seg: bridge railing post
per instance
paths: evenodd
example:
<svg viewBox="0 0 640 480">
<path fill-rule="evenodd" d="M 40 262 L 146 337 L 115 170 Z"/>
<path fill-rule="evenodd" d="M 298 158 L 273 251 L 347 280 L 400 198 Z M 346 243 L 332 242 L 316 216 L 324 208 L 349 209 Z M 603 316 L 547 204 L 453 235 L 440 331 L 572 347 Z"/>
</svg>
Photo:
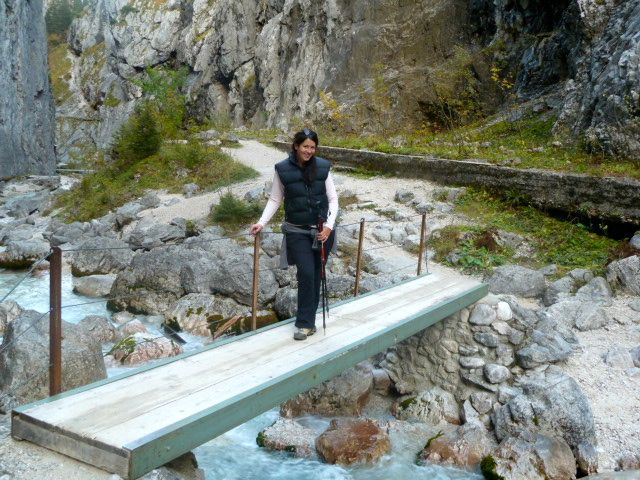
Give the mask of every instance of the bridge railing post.
<svg viewBox="0 0 640 480">
<path fill-rule="evenodd" d="M 419 276 L 422 271 L 422 261 L 424 253 L 425 246 L 426 228 L 426 213 L 422 214 L 420 239 L 418 256 L 417 275 Z"/>
<path fill-rule="evenodd" d="M 261 240 L 261 233 L 259 232 L 254 236 L 253 275 L 252 307 L 252 322 L 251 327 L 252 331 L 256 330 L 257 326 L 257 313 L 258 303 L 259 281 L 259 260 Z"/>
<path fill-rule="evenodd" d="M 365 223 L 365 219 L 363 217 L 360 222 L 359 231 L 359 236 L 357 253 L 356 264 L 355 284 L 354 289 L 354 298 L 358 295 L 359 291 L 360 277 L 362 257 L 362 251 L 364 236 Z"/>
<path fill-rule="evenodd" d="M 53 247 L 50 259 L 50 310 L 49 314 L 50 328 L 50 351 L 49 374 L 49 392 L 51 396 L 61 393 L 62 389 L 61 384 L 62 359 L 61 348 L 61 304 L 62 252 L 59 247 Z"/>
</svg>

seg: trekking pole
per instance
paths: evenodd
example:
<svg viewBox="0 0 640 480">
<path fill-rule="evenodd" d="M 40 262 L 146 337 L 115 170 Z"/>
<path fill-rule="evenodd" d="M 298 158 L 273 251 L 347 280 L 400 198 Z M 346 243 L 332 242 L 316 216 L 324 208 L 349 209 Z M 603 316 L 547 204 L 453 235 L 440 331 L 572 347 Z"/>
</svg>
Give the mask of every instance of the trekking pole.
<svg viewBox="0 0 640 480">
<path fill-rule="evenodd" d="M 326 256 L 325 243 L 323 240 L 320 247 L 321 261 L 321 278 L 322 300 L 323 324 L 323 331 L 326 336 L 326 319 L 329 314 L 329 309 L 327 299 L 326 271 Z M 318 224 L 318 231 L 322 232 L 324 224 L 324 219 L 321 217 L 319 217 Z"/>
</svg>

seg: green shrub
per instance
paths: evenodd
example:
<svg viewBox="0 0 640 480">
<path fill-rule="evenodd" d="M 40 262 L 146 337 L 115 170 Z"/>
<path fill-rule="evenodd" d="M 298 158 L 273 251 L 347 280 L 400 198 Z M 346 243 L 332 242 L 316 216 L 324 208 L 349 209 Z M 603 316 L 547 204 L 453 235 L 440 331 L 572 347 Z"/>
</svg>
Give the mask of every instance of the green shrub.
<svg viewBox="0 0 640 480">
<path fill-rule="evenodd" d="M 162 137 L 158 127 L 157 121 L 152 112 L 151 106 L 147 101 L 138 107 L 117 133 L 113 149 L 113 153 L 117 160 L 117 164 L 118 168 L 123 168 L 131 165 L 158 152 L 162 142 Z"/>
<path fill-rule="evenodd" d="M 210 220 L 214 223 L 222 226 L 229 231 L 236 231 L 244 225 L 257 221 L 263 209 L 259 204 L 247 202 L 234 196 L 230 191 L 221 196 L 219 203 L 212 206 L 210 214 Z"/>
</svg>

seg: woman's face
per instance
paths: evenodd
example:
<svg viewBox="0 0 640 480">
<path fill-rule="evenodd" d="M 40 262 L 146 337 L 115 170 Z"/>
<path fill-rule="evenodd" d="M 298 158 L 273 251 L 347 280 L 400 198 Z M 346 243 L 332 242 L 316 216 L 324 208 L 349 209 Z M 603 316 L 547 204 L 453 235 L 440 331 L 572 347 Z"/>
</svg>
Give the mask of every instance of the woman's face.
<svg viewBox="0 0 640 480">
<path fill-rule="evenodd" d="M 305 163 L 309 161 L 316 151 L 316 144 L 312 139 L 306 138 L 300 145 L 294 146 L 298 162 Z"/>
</svg>

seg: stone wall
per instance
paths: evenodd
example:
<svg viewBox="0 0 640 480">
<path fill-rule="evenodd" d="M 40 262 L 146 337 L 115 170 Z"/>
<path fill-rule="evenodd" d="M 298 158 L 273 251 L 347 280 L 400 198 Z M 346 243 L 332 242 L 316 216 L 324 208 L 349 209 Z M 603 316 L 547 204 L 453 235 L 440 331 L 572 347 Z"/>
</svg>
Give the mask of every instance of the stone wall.
<svg viewBox="0 0 640 480">
<path fill-rule="evenodd" d="M 513 191 L 526 198 L 533 204 L 542 208 L 547 208 L 617 223 L 628 223 L 640 225 L 640 181 L 608 177 L 602 178 L 576 174 L 555 172 L 535 169 L 519 169 L 493 165 L 471 160 L 465 161 L 439 159 L 430 157 L 389 154 L 332 147 L 319 147 L 318 155 L 329 159 L 338 167 L 360 167 L 370 170 L 388 172 L 398 176 L 426 179 L 449 185 L 474 186 L 489 188 L 505 193 Z M 277 147 L 286 151 L 290 151 L 290 143 L 274 142 Z"/>
<path fill-rule="evenodd" d="M 10 2 L 0 2 L 0 179 L 27 174 L 53 174 L 55 167 L 54 136 L 54 108 L 48 76 L 46 35 L 42 0 L 17 0 Z"/>
</svg>

